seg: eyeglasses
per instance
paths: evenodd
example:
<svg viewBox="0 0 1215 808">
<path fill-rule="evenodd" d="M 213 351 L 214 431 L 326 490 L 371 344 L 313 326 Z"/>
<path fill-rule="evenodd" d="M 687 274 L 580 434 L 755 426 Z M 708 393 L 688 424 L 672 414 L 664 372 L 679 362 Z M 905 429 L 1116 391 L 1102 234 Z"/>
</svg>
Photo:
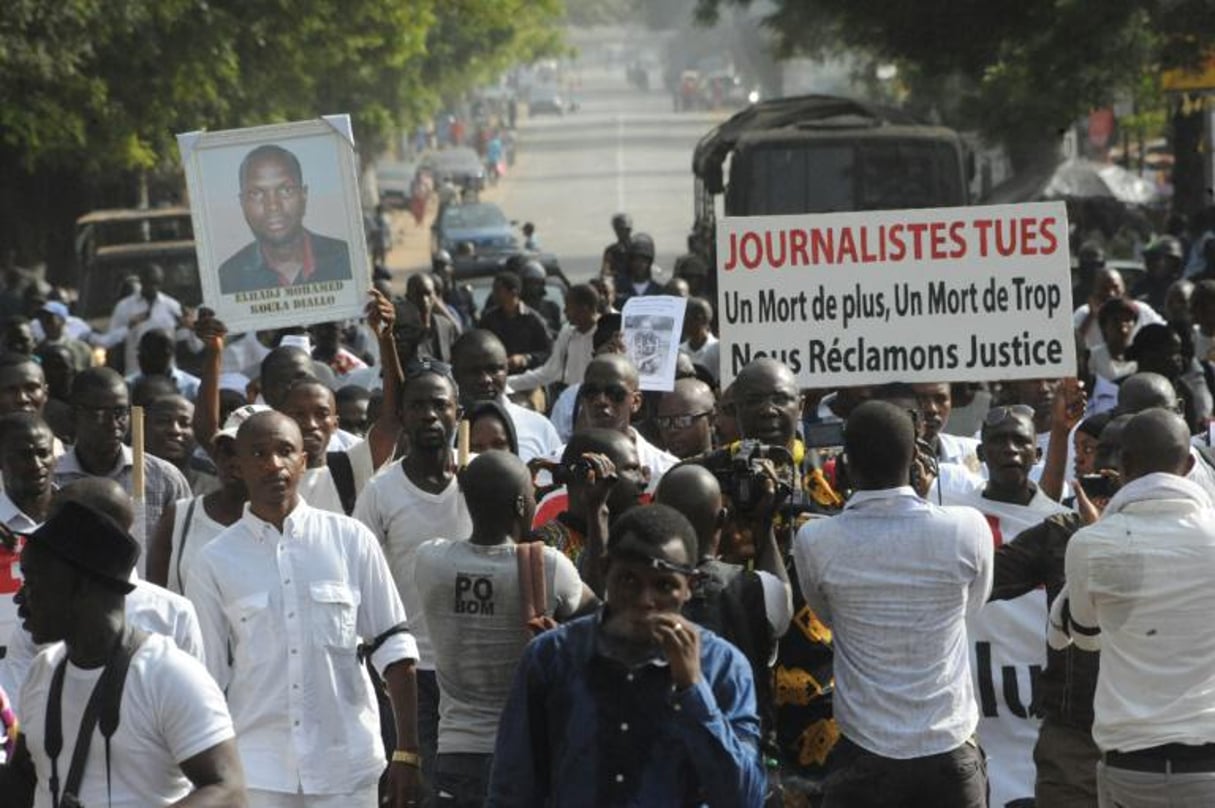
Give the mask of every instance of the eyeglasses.
<svg viewBox="0 0 1215 808">
<path fill-rule="evenodd" d="M 408 360 L 404 369 L 404 380 L 410 380 L 416 378 L 426 373 L 431 373 L 443 376 L 454 381 L 452 365 L 441 361 L 427 358 Z"/>
<path fill-rule="evenodd" d="M 614 384 L 602 386 L 593 384 L 584 383 L 579 387 L 578 396 L 581 399 L 592 399 L 600 395 L 605 395 L 614 403 L 619 404 L 624 402 L 632 392 L 622 385 L 618 384 Z"/>
<path fill-rule="evenodd" d="M 670 416 L 656 416 L 654 420 L 659 428 L 663 430 L 682 429 L 686 429 L 692 426 L 698 419 L 711 415 L 713 411 L 702 411 L 702 412 Z"/>
<path fill-rule="evenodd" d="M 1023 404 L 1010 405 L 991 408 L 984 418 L 984 426 L 996 426 L 1010 419 L 1019 417 L 1033 419 L 1036 411 L 1031 407 Z"/>
<path fill-rule="evenodd" d="M 78 405 L 78 409 L 95 421 L 111 420 L 117 422 L 124 422 L 130 419 L 130 406 L 108 407 L 91 407 L 82 405 Z"/>
</svg>

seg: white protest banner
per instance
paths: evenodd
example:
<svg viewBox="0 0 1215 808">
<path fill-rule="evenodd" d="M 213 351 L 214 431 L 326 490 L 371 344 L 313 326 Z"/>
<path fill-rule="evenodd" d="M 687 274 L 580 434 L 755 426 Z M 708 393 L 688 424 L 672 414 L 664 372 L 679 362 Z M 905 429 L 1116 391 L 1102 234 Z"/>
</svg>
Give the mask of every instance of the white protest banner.
<svg viewBox="0 0 1215 808">
<path fill-rule="evenodd" d="M 1076 375 L 1065 204 L 1052 202 L 1000 206 L 723 218 L 717 228 L 719 308 L 723 386 L 748 362 L 761 356 L 774 357 L 791 367 L 802 387 L 829 387 L 924 381 L 989 381 Z"/>
<path fill-rule="evenodd" d="M 335 115 L 314 120 L 215 132 L 194 132 L 177 135 L 189 191 L 203 301 L 233 331 L 272 329 L 359 317 L 367 300 L 370 276 L 357 177 L 357 162 L 349 116 Z"/>
<path fill-rule="evenodd" d="M 640 390 L 670 391 L 674 389 L 675 372 L 687 302 L 685 298 L 672 296 L 644 296 L 628 298 L 622 312 L 624 342 L 627 355 L 637 368 Z"/>
</svg>

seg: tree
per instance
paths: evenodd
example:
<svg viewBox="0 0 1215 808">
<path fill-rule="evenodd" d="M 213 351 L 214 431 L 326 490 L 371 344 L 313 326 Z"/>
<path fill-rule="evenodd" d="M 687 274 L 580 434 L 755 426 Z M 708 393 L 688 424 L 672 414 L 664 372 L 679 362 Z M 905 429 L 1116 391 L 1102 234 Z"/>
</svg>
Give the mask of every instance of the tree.
<svg viewBox="0 0 1215 808">
<path fill-rule="evenodd" d="M 1015 165 L 1021 169 L 1052 155 L 1058 132 L 1090 109 L 1110 104 L 1137 85 L 1145 73 L 1157 74 L 1162 66 L 1194 64 L 1215 34 L 1215 10 L 1210 0 L 1106 0 L 1096 6 L 1083 0 L 923 0 L 913 3 L 891 3 L 884 0 L 773 0 L 774 10 L 764 18 L 780 52 L 822 54 L 856 47 L 902 65 L 914 105 L 931 106 L 949 123 L 960 128 L 978 127 L 1008 148 Z M 698 18 L 713 21 L 723 5 L 751 6 L 751 0 L 698 0 Z M 953 92 L 938 94 L 947 84 Z"/>
<path fill-rule="evenodd" d="M 455 97 L 511 63 L 558 51 L 561 0 L 291 0 L 7 0 L 0 4 L 0 177 L 0 248 L 28 260 L 71 261 L 71 223 L 77 214 L 97 204 L 133 205 L 134 177 L 177 170 L 176 133 L 199 129 L 216 130 L 349 112 L 363 155 L 374 158 L 389 143 L 394 132 L 436 110 L 444 96 Z"/>
</svg>

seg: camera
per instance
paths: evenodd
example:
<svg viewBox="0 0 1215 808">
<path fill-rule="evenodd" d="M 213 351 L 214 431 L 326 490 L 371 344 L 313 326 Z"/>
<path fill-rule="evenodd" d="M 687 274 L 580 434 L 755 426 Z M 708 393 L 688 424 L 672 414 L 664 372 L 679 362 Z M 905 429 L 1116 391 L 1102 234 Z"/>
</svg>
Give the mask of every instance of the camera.
<svg viewBox="0 0 1215 808">
<path fill-rule="evenodd" d="M 1110 476 L 1099 474 L 1089 474 L 1077 477 L 1077 482 L 1090 499 L 1108 499 L 1114 496 L 1117 490 L 1116 479 Z"/>
<path fill-rule="evenodd" d="M 589 461 L 583 458 L 579 458 L 573 462 L 556 464 L 550 469 L 554 485 L 567 486 L 572 483 L 586 482 L 593 468 Z"/>
<path fill-rule="evenodd" d="M 770 475 L 762 461 L 770 461 L 776 472 L 775 506 L 788 500 L 795 488 L 797 470 L 794 465 L 792 456 L 786 447 L 764 444 L 754 439 L 745 439 L 727 448 L 706 454 L 697 461 L 716 476 L 722 489 L 735 510 L 746 513 L 756 510 L 765 495 L 766 485 Z"/>
</svg>

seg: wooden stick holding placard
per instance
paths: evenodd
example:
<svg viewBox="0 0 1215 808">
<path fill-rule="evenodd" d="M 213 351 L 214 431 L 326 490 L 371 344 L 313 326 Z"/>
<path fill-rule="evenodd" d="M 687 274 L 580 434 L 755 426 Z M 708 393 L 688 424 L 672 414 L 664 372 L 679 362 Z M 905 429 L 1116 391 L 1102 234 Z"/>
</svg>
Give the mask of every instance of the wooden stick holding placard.
<svg viewBox="0 0 1215 808">
<path fill-rule="evenodd" d="M 131 412 L 132 450 L 133 459 L 131 492 L 134 508 L 134 521 L 130 532 L 142 547 L 146 547 L 146 507 L 144 455 L 145 451 L 145 441 L 144 437 L 145 417 L 144 408 L 140 406 L 132 406 Z"/>
<path fill-rule="evenodd" d="M 466 468 L 469 460 L 470 442 L 470 423 L 466 418 L 458 423 L 457 444 L 457 467 L 460 471 Z"/>
</svg>

